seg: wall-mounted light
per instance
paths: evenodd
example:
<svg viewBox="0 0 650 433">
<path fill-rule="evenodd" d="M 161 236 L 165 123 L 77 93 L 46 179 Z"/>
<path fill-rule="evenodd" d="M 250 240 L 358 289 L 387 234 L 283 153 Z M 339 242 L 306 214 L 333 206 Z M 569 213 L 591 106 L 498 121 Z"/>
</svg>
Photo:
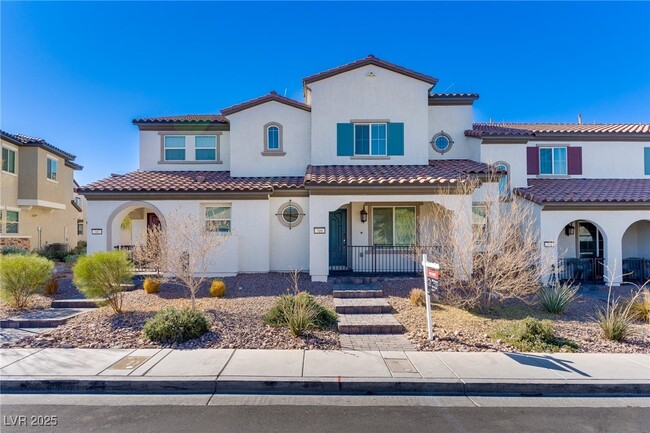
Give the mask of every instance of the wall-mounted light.
<svg viewBox="0 0 650 433">
<path fill-rule="evenodd" d="M 564 229 L 566 236 L 571 236 L 575 233 L 575 229 L 573 224 L 568 224 Z"/>
<path fill-rule="evenodd" d="M 360 212 L 360 219 L 362 223 L 366 223 L 368 219 L 368 212 L 364 209 L 366 208 L 362 208 L 362 209 Z"/>
</svg>

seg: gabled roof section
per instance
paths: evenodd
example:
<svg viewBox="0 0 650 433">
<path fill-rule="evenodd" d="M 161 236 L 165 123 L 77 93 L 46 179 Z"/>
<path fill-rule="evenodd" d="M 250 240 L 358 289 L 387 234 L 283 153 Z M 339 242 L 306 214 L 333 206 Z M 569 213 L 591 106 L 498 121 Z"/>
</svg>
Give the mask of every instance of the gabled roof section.
<svg viewBox="0 0 650 433">
<path fill-rule="evenodd" d="M 430 106 L 437 105 L 473 105 L 474 101 L 479 99 L 479 94 L 475 93 L 434 93 L 429 95 L 428 103 Z"/>
<path fill-rule="evenodd" d="M 456 184 L 464 182 L 475 175 L 484 174 L 494 174 L 502 172 L 487 164 L 468 160 L 431 160 L 428 165 L 337 165 L 319 166 L 309 165 L 305 177 L 305 186 L 315 185 L 320 186 L 418 186 Z"/>
<path fill-rule="evenodd" d="M 221 110 L 222 114 L 226 116 L 263 104 L 269 102 L 277 102 L 307 111 L 311 111 L 311 107 L 308 105 L 299 101 L 279 95 L 276 91 L 271 91 L 269 94 L 235 105 L 225 108 Z"/>
<path fill-rule="evenodd" d="M 41 138 L 33 137 L 22 134 L 13 134 L 0 130 L 0 136 L 1 138 L 19 146 L 26 146 L 39 147 L 63 158 L 66 165 L 76 170 L 83 170 L 82 166 L 74 162 L 76 156 L 65 151 L 49 143 L 45 140 Z"/>
<path fill-rule="evenodd" d="M 136 125 L 145 124 L 227 124 L 228 120 L 224 116 L 217 114 L 186 114 L 188 115 L 168 116 L 164 116 L 149 118 L 139 118 L 133 119 L 132 123 Z"/>
<path fill-rule="evenodd" d="M 566 203 L 598 204 L 615 203 L 650 203 L 650 179 L 529 179 L 527 188 L 515 188 L 514 193 L 537 204 Z"/>
<path fill-rule="evenodd" d="M 115 174 L 82 187 L 77 191 L 81 194 L 94 193 L 110 193 L 141 192 L 154 193 L 177 192 L 185 193 L 200 192 L 270 192 L 276 189 L 301 189 L 303 184 L 303 177 L 232 177 L 229 171 L 134 171 L 122 175 Z"/>
<path fill-rule="evenodd" d="M 403 67 L 380 59 L 372 55 L 370 55 L 365 58 L 331 69 L 307 77 L 303 79 L 303 85 L 307 85 L 314 82 L 318 81 L 365 66 L 370 65 L 377 66 L 391 71 L 400 74 L 419 80 L 434 86 L 438 83 L 438 79 Z"/>
<path fill-rule="evenodd" d="M 464 131 L 466 136 L 480 138 L 511 137 L 544 138 L 562 136 L 581 136 L 585 137 L 596 136 L 602 137 L 623 136 L 645 138 L 650 139 L 650 124 L 594 124 L 572 123 L 474 123 L 472 129 Z"/>
</svg>

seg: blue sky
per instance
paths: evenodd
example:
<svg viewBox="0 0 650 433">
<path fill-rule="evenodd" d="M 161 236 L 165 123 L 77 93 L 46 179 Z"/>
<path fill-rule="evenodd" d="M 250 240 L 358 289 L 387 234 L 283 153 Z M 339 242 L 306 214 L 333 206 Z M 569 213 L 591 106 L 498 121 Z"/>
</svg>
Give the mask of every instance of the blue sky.
<svg viewBox="0 0 650 433">
<path fill-rule="evenodd" d="M 477 92 L 482 96 L 475 106 L 475 120 L 575 122 L 577 113 L 582 113 L 585 122 L 650 122 L 650 3 L 540 3 L 421 3 L 296 3 L 170 3 L 1 2 L 0 126 L 5 131 L 41 137 L 77 156 L 77 161 L 86 168 L 75 176 L 82 185 L 116 172 L 127 172 L 138 168 L 138 129 L 130 123 L 134 117 L 196 113 L 218 113 L 221 108 L 276 90 L 295 98 L 302 98 L 301 78 L 371 54 L 440 79 L 434 91 Z"/>
</svg>

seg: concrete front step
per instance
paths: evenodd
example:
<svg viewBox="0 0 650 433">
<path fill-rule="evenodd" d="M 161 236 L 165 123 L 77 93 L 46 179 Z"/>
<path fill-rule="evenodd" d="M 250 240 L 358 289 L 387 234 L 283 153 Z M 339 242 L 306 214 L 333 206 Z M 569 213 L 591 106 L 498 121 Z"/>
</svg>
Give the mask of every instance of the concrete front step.
<svg viewBox="0 0 650 433">
<path fill-rule="evenodd" d="M 53 300 L 51 304 L 51 308 L 97 308 L 97 304 L 103 301 L 103 299 L 66 299 L 62 300 Z"/>
<path fill-rule="evenodd" d="M 383 290 L 333 290 L 333 298 L 383 298 Z"/>
<path fill-rule="evenodd" d="M 339 314 L 338 319 L 338 329 L 340 333 L 345 334 L 401 334 L 403 331 L 403 326 L 397 321 L 393 315 L 389 314 Z"/>
<path fill-rule="evenodd" d="M 334 304 L 336 313 L 343 314 L 387 314 L 392 312 L 392 308 L 388 302 L 382 298 L 334 298 Z"/>
<path fill-rule="evenodd" d="M 48 328 L 60 326 L 72 318 L 79 315 L 93 310 L 93 308 L 58 308 L 54 309 L 50 309 L 35 311 L 1 320 L 0 321 L 0 328 Z"/>
</svg>

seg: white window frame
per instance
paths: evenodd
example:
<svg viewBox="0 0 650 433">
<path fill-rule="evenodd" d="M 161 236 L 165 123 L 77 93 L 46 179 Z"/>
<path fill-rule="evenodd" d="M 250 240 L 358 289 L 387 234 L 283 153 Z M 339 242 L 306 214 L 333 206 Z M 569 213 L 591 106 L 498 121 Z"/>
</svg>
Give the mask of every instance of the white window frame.
<svg viewBox="0 0 650 433">
<path fill-rule="evenodd" d="M 375 245 L 374 236 L 375 231 L 374 220 L 374 213 L 375 209 L 392 209 L 392 229 L 393 237 L 391 246 L 398 246 L 400 247 L 409 245 L 396 245 L 395 242 L 396 229 L 395 222 L 396 224 L 395 216 L 396 214 L 395 209 L 400 208 L 406 208 L 413 209 L 414 213 L 414 222 L 415 234 L 414 245 L 417 245 L 418 230 L 417 229 L 417 206 L 401 206 L 371 206 L 372 210 L 372 216 L 370 220 L 370 224 L 372 225 L 371 232 L 371 242 L 373 246 Z"/>
<path fill-rule="evenodd" d="M 2 172 L 8 174 L 15 176 L 17 176 L 18 160 L 17 162 L 18 154 L 18 149 L 14 147 L 6 145 L 2 145 L 2 149 L 8 149 L 6 150 L 14 153 L 14 172 L 2 169 Z M 0 153 L 0 157 L 1 159 L 1 155 Z M 7 166 L 8 168 L 8 164 L 7 162 Z"/>
<path fill-rule="evenodd" d="M 354 156 L 368 157 L 371 156 L 388 156 L 388 131 L 387 122 L 353 122 L 353 150 Z M 383 154 L 372 154 L 372 125 L 384 125 L 386 133 L 385 142 L 385 150 Z M 356 144 L 356 126 L 361 126 L 364 125 L 368 125 L 369 129 L 369 154 L 361 154 L 357 153 Z"/>
<path fill-rule="evenodd" d="M 218 152 L 218 140 L 217 135 L 209 134 L 203 134 L 199 135 L 194 135 L 194 161 L 201 162 L 210 162 L 217 161 L 219 157 Z M 214 137 L 214 147 L 197 147 L 196 139 L 199 137 Z M 202 160 L 197 159 L 197 150 L 214 150 L 215 155 L 214 159 L 200 159 Z M 187 135 L 186 137 L 186 150 L 187 148 Z M 186 151 L 186 161 L 187 159 L 187 149 Z"/>
<path fill-rule="evenodd" d="M 181 134 L 164 134 L 163 137 L 163 161 L 167 162 L 167 161 L 175 163 L 179 163 L 186 162 L 188 154 L 187 153 L 187 135 Z M 167 159 L 166 151 L 168 150 L 166 141 L 168 137 L 182 137 L 184 141 L 184 145 L 182 149 L 184 150 L 184 159 Z M 169 150 L 180 150 L 180 147 L 170 147 Z"/>
<path fill-rule="evenodd" d="M 563 176 L 568 175 L 568 146 L 538 146 L 539 162 L 539 175 L 544 176 Z M 555 173 L 555 149 L 564 149 L 565 153 L 565 164 L 564 173 Z M 541 153 L 542 149 L 551 149 L 551 173 L 542 173 L 542 162 Z"/>
<path fill-rule="evenodd" d="M 204 225 L 207 232 L 218 234 L 232 234 L 232 205 L 228 203 L 211 203 L 209 204 L 204 204 L 202 208 L 203 210 L 203 216 L 205 224 Z M 210 208 L 230 208 L 230 218 L 207 218 L 207 210 Z M 211 229 L 208 223 L 212 221 L 218 222 L 221 221 L 229 221 L 229 230 L 226 232 Z"/>
<path fill-rule="evenodd" d="M 472 229 L 473 237 L 479 241 L 483 241 L 487 240 L 488 233 L 489 227 L 489 208 L 487 203 L 479 202 L 472 204 Z M 474 208 L 484 208 L 485 214 L 484 221 L 481 223 L 474 223 Z M 481 234 L 477 233 L 478 227 L 482 227 Z"/>
<path fill-rule="evenodd" d="M 49 181 L 53 182 L 58 183 L 57 177 L 58 175 L 58 165 L 59 159 L 55 157 L 48 155 L 47 154 L 46 167 L 46 179 Z M 54 162 L 55 166 L 55 170 L 52 171 L 48 165 L 50 165 L 50 161 Z M 53 177 L 49 177 L 52 172 L 54 175 Z"/>
</svg>

